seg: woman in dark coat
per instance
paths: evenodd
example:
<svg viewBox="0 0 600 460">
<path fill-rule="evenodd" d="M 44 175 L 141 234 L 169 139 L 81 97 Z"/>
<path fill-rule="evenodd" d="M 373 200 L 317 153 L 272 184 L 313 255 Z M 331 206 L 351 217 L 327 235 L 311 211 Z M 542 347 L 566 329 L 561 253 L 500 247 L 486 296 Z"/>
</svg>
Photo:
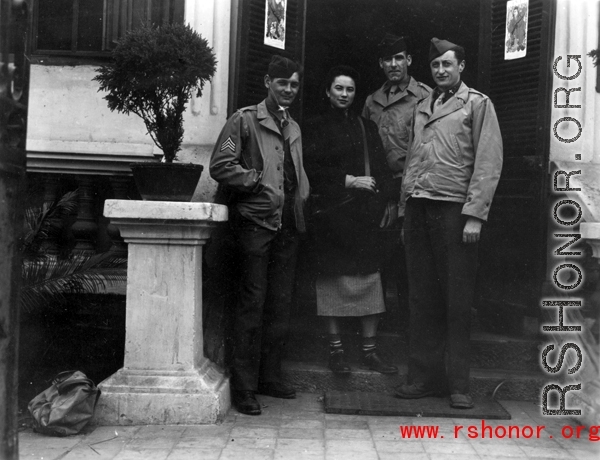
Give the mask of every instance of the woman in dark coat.
<svg viewBox="0 0 600 460">
<path fill-rule="evenodd" d="M 332 68 L 328 75 L 326 93 L 330 106 L 325 113 L 306 122 L 303 128 L 305 169 L 309 178 L 314 205 L 313 234 L 317 251 L 317 315 L 328 317 L 330 341 L 330 368 L 337 373 L 350 373 L 350 368 L 345 362 L 340 333 L 339 317 L 360 317 L 363 341 L 363 366 L 382 373 L 397 373 L 397 368 L 383 362 L 376 352 L 375 338 L 380 314 L 385 311 L 384 297 L 379 269 L 386 250 L 381 229 L 391 223 L 394 209 L 386 204 L 398 200 L 399 190 L 394 184 L 375 123 L 359 116 L 350 110 L 355 96 L 358 73 L 347 65 Z M 365 160 L 365 138 L 368 152 L 368 169 Z"/>
</svg>

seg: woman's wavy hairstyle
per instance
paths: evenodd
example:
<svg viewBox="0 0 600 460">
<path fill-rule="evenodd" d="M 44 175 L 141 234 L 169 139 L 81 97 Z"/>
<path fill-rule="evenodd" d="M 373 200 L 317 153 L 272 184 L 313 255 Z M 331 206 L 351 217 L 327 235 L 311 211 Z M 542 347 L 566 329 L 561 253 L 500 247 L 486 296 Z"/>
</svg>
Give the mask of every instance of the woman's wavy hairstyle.
<svg viewBox="0 0 600 460">
<path fill-rule="evenodd" d="M 360 81 L 360 76 L 359 72 L 352 67 L 347 65 L 338 65 L 333 67 L 328 71 L 326 79 L 326 90 L 329 90 L 336 77 L 341 76 L 347 76 L 353 79 L 356 87 L 358 88 Z"/>
</svg>

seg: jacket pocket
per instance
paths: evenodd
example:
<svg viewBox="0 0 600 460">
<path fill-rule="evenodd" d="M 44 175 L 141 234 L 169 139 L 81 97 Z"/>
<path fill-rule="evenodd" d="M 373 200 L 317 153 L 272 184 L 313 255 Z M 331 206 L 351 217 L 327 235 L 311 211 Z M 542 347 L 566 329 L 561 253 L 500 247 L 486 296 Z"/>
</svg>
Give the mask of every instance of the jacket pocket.
<svg viewBox="0 0 600 460">
<path fill-rule="evenodd" d="M 460 149 L 458 141 L 455 135 L 451 133 L 451 139 L 452 149 L 454 153 L 454 156 L 456 161 L 459 165 L 464 166 L 464 160 L 461 149 Z"/>
</svg>

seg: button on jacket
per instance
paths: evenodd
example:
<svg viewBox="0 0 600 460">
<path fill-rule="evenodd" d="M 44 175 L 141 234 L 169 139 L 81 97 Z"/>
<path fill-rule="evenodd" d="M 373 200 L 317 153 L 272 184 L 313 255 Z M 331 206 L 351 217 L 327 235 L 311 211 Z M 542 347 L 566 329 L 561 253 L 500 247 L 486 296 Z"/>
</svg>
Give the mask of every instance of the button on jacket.
<svg viewBox="0 0 600 460">
<path fill-rule="evenodd" d="M 378 125 L 380 135 L 385 149 L 387 162 L 395 177 L 401 177 L 403 171 L 408 145 L 410 129 L 412 124 L 413 110 L 418 101 L 428 96 L 431 90 L 428 86 L 410 77 L 409 85 L 403 90 L 397 93 L 388 101 L 387 93 L 391 85 L 389 81 L 367 98 L 362 114 L 363 117 L 373 121 Z"/>
<path fill-rule="evenodd" d="M 209 168 L 211 177 L 233 191 L 233 199 L 231 203 L 241 215 L 259 225 L 271 230 L 276 230 L 281 227 L 284 202 L 284 139 L 275 121 L 270 114 L 264 100 L 257 105 L 242 108 L 230 117 L 220 134 L 212 154 Z M 301 134 L 298 124 L 289 118 L 290 150 L 296 174 L 297 182 L 294 199 L 294 211 L 297 231 L 305 232 L 303 205 L 309 194 L 309 183 L 303 167 Z"/>
<path fill-rule="evenodd" d="M 416 105 L 411 145 L 407 158 L 402 190 L 402 203 L 410 196 L 464 203 L 461 214 L 487 220 L 491 202 L 500 177 L 503 160 L 502 140 L 496 114 L 491 100 L 486 96 L 462 83 L 458 91 L 433 113 L 431 109 L 433 94 Z"/>
</svg>

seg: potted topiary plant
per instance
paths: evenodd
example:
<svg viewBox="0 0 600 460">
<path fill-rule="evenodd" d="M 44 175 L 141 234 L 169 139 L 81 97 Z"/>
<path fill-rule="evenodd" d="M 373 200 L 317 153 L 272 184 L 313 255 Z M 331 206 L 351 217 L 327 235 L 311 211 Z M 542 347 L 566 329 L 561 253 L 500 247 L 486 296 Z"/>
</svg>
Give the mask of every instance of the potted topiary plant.
<svg viewBox="0 0 600 460">
<path fill-rule="evenodd" d="M 212 49 L 202 37 L 188 25 L 172 24 L 159 26 L 146 25 L 128 32 L 118 43 L 112 52 L 111 62 L 97 69 L 97 74 L 94 80 L 100 83 L 99 91 L 109 92 L 104 98 L 111 110 L 126 114 L 133 113 L 141 117 L 153 141 L 163 152 L 162 162 L 134 162 L 131 166 L 135 181 L 142 198 L 169 201 L 190 201 L 199 180 L 203 167 L 196 164 L 172 163 L 181 147 L 183 136 L 183 115 L 186 106 L 194 92 L 200 97 L 205 83 L 215 74 L 216 60 Z M 156 187 L 162 190 L 146 191 L 148 186 Z M 192 183 L 186 186 L 183 182 L 191 176 Z M 172 175 L 174 179 L 171 183 L 168 174 Z"/>
</svg>

